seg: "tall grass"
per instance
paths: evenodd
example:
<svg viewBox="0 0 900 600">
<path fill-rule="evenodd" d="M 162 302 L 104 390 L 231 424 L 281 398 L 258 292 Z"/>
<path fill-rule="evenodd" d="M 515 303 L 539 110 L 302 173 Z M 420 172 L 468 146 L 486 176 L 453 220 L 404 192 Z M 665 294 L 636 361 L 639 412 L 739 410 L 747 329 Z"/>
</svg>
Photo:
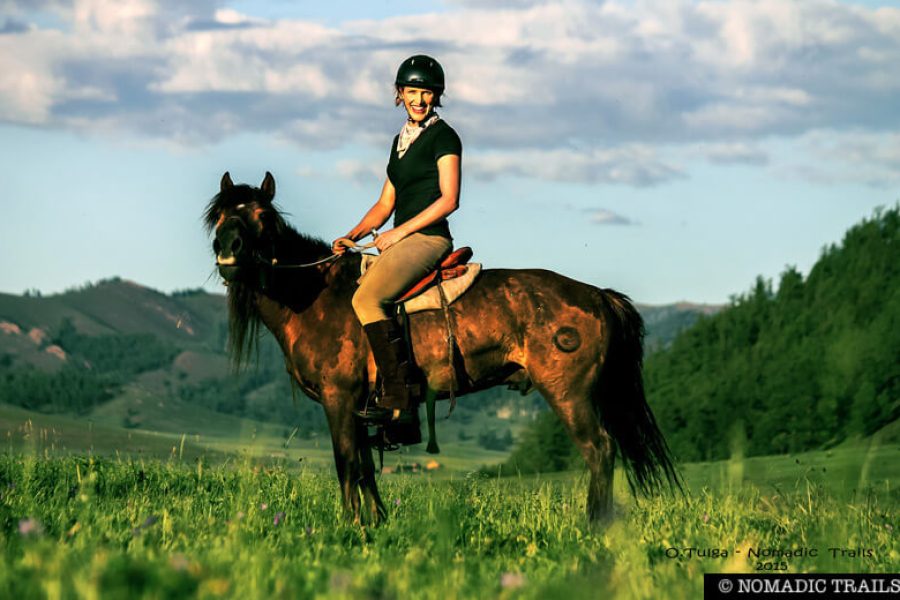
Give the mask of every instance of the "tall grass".
<svg viewBox="0 0 900 600">
<path fill-rule="evenodd" d="M 342 515 L 333 474 L 308 470 L 293 473 L 279 466 L 185 464 L 179 461 L 117 461 L 75 457 L 47 458 L 0 454 L 0 597 L 100 598 L 261 597 L 430 598 L 558 597 L 575 598 L 690 598 L 702 596 L 702 572 L 753 571 L 757 564 L 747 556 L 750 548 L 819 548 L 819 556 L 789 559 L 789 571 L 895 572 L 900 564 L 896 532 L 898 493 L 884 485 L 841 501 L 815 480 L 800 480 L 787 492 L 764 493 L 754 486 L 723 492 L 700 488 L 686 498 L 662 498 L 636 503 L 617 488 L 617 518 L 607 527 L 591 527 L 584 516 L 585 478 L 574 473 L 552 479 L 455 479 L 434 481 L 421 476 L 382 477 L 381 488 L 391 514 L 387 523 L 377 528 L 352 525 Z M 873 548 L 874 556 L 857 559 L 831 556 L 828 547 Z M 686 548 L 729 550 L 727 557 L 689 557 Z"/>
</svg>

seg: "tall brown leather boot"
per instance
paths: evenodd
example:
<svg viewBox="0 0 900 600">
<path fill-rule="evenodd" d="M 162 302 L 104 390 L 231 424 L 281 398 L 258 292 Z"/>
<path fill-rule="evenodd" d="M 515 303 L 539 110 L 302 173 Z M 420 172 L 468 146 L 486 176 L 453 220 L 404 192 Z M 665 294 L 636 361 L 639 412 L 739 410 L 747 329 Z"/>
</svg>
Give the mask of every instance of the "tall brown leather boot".
<svg viewBox="0 0 900 600">
<path fill-rule="evenodd" d="M 418 414 L 418 404 L 423 394 L 422 384 L 417 376 L 418 372 L 411 360 L 405 338 L 401 329 L 394 319 L 388 319 L 371 323 L 364 326 L 382 382 L 381 390 L 377 406 L 369 407 L 357 414 L 366 421 L 384 424 L 389 437 L 396 443 L 412 444 L 422 442 Z"/>
</svg>

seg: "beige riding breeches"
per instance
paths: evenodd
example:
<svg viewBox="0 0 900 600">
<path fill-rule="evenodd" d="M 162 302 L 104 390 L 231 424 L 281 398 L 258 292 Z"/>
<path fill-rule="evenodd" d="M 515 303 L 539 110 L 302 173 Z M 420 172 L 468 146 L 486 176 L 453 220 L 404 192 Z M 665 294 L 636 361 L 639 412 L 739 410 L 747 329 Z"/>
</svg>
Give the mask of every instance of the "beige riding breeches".
<svg viewBox="0 0 900 600">
<path fill-rule="evenodd" d="M 440 260 L 452 250 L 452 242 L 443 236 L 414 233 L 391 246 L 366 270 L 352 299 L 352 306 L 358 318 L 363 325 L 393 317 L 393 302 L 436 267 Z"/>
</svg>

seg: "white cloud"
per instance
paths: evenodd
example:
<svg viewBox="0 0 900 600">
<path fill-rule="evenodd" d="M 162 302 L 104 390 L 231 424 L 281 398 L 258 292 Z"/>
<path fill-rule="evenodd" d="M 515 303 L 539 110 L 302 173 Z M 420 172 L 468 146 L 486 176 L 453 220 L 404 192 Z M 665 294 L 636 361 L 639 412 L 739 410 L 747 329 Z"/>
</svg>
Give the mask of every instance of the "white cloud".
<svg viewBox="0 0 900 600">
<path fill-rule="evenodd" d="M 385 177 L 385 169 L 383 164 L 378 164 L 366 163 L 354 160 L 339 161 L 336 165 L 337 176 L 351 180 L 361 185 L 369 187 L 377 183 L 383 182 Z"/>
<path fill-rule="evenodd" d="M 640 187 L 650 186 L 685 177 L 681 168 L 659 157 L 652 148 L 643 146 L 630 146 L 611 150 L 575 150 L 569 149 L 517 151 L 500 152 L 467 157 L 465 169 L 467 174 L 479 179 L 490 180 L 500 177 L 533 177 L 551 180 L 596 183 L 622 184 Z"/>
<path fill-rule="evenodd" d="M 721 164 L 732 164 L 765 165 L 769 163 L 770 159 L 769 155 L 756 145 L 738 142 L 732 143 L 719 143 L 703 144 L 698 147 L 699 154 L 711 162 Z"/>
<path fill-rule="evenodd" d="M 805 135 L 799 141 L 798 145 L 805 148 L 805 153 L 813 161 L 797 163 L 782 170 L 787 175 L 827 184 L 843 182 L 855 182 L 881 189 L 900 188 L 900 133 L 893 132 L 881 133 L 860 131 L 838 132 L 831 130 L 818 130 Z"/>
<path fill-rule="evenodd" d="M 621 215 L 606 209 L 589 209 L 584 212 L 588 212 L 588 219 L 590 223 L 598 225 L 635 225 L 635 222 Z"/>
<path fill-rule="evenodd" d="M 854 132 L 900 131 L 900 80 L 895 73 L 900 54 L 900 9 L 873 9 L 826 0 L 779 0 L 698 2 L 683 0 L 537 2 L 528 0 L 458 1 L 447 11 L 437 14 L 348 22 L 336 28 L 297 19 L 265 20 L 235 11 L 214 0 L 186 3 L 174 0 L 37 0 L 0 4 L 16 17 L 0 34 L 0 121 L 66 128 L 116 130 L 196 145 L 244 131 L 267 132 L 312 149 L 364 143 L 381 148 L 398 127 L 390 87 L 397 64 L 406 55 L 424 51 L 439 56 L 449 76 L 445 115 L 463 136 L 468 151 L 466 169 L 482 178 L 508 174 L 574 181 L 652 185 L 684 176 L 684 169 L 662 155 L 675 155 L 677 147 L 698 148 L 711 161 L 766 165 L 768 158 L 759 146 L 774 136 L 798 139 L 813 131 Z M 51 10 L 68 25 L 58 30 L 41 29 L 28 21 L 32 12 Z"/>
<path fill-rule="evenodd" d="M 3 121 L 30 124 L 43 124 L 51 120 L 54 100 L 66 93 L 65 83 L 53 71 L 55 49 L 63 43 L 62 37 L 58 32 L 46 31 L 33 31 L 26 35 L 0 35 L 0 117 Z"/>
</svg>

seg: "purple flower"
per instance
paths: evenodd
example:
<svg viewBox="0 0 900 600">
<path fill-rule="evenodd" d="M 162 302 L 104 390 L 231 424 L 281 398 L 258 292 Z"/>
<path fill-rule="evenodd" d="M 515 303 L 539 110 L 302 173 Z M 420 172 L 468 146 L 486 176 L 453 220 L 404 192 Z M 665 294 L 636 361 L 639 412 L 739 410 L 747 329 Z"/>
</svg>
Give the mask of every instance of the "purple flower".
<svg viewBox="0 0 900 600">
<path fill-rule="evenodd" d="M 159 517 L 155 515 L 150 515 L 145 519 L 143 523 L 132 530 L 133 536 L 139 536 L 146 529 L 150 527 L 159 521 Z"/>
<path fill-rule="evenodd" d="M 19 534 L 24 537 L 31 536 L 38 536 L 42 533 L 43 529 L 40 523 L 36 520 L 32 518 L 27 518 L 19 521 L 18 526 Z"/>
<path fill-rule="evenodd" d="M 280 511 L 275 514 L 273 521 L 274 525 L 277 526 L 281 524 L 284 520 L 286 515 L 284 511 Z"/>
<path fill-rule="evenodd" d="M 159 521 L 159 517 L 155 515 L 149 515 L 142 524 L 140 528 L 145 528 L 149 527 L 153 525 Z"/>
</svg>

